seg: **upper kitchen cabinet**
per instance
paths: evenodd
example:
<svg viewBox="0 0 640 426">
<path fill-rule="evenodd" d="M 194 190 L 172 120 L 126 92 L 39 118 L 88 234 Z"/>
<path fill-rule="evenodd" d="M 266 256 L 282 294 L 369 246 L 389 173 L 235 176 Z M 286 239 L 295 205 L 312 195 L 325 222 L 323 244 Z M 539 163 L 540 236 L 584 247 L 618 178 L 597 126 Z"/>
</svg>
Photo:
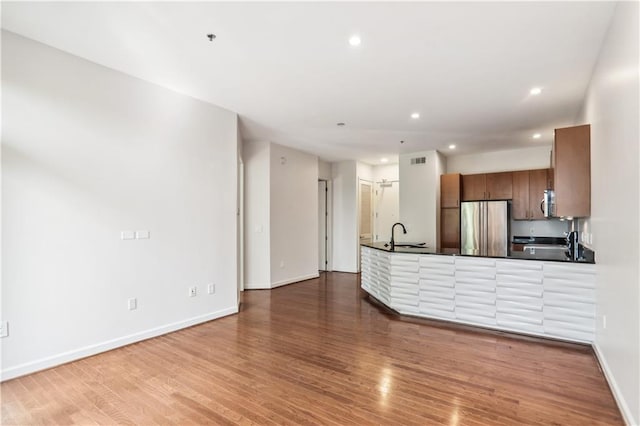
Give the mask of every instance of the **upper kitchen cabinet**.
<svg viewBox="0 0 640 426">
<path fill-rule="evenodd" d="M 461 181 L 461 174 L 443 174 L 441 177 L 441 208 L 458 208 L 460 203 Z"/>
<path fill-rule="evenodd" d="M 486 192 L 487 194 L 486 199 L 491 200 L 505 200 L 512 199 L 513 194 L 512 187 L 513 184 L 512 179 L 512 172 L 503 172 L 499 173 L 492 173 L 486 174 Z"/>
<path fill-rule="evenodd" d="M 512 198 L 512 172 L 503 172 L 499 173 L 477 174 L 462 176 L 462 201 L 491 200 L 507 200 Z"/>
<path fill-rule="evenodd" d="M 590 163 L 590 124 L 566 128 L 556 129 L 552 156 L 555 197 L 555 216 L 562 217 L 590 217 L 590 190 L 591 186 Z"/>
<path fill-rule="evenodd" d="M 486 200 L 486 174 L 475 174 L 471 175 L 462 175 L 462 201 L 467 201 Z"/>
<path fill-rule="evenodd" d="M 550 178 L 553 172 L 549 169 L 540 169 L 536 170 L 529 170 L 513 172 L 513 187 L 512 218 L 518 220 L 528 220 L 545 219 L 540 206 L 545 189 L 551 188 L 552 182 Z"/>
</svg>

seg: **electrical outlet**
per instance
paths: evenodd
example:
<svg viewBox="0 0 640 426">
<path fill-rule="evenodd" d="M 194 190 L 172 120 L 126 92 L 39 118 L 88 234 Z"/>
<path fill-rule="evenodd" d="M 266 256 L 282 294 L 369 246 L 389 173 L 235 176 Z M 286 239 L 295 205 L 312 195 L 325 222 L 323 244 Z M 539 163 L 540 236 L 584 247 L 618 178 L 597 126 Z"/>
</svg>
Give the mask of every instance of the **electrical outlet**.
<svg viewBox="0 0 640 426">
<path fill-rule="evenodd" d="M 131 240 L 135 239 L 135 232 L 133 231 L 121 231 L 121 239 L 124 240 Z"/>
<path fill-rule="evenodd" d="M 197 296 L 197 287 L 195 286 L 189 288 L 189 297 L 193 297 Z"/>
<path fill-rule="evenodd" d="M 4 321 L 0 322 L 0 338 L 3 338 L 8 336 L 9 334 L 9 326 L 8 321 Z"/>
<path fill-rule="evenodd" d="M 534 227 L 530 227 L 529 231 L 531 236 L 533 236 L 535 232 L 535 228 Z"/>
<path fill-rule="evenodd" d="M 149 239 L 150 237 L 150 231 L 146 230 L 140 230 L 135 232 L 136 238 L 137 239 Z"/>
<path fill-rule="evenodd" d="M 211 283 L 209 283 L 208 286 L 208 294 L 214 294 L 215 292 L 215 284 Z"/>
<path fill-rule="evenodd" d="M 281 260 L 280 263 L 280 268 L 284 268 L 285 267 L 285 263 L 284 260 Z"/>
<path fill-rule="evenodd" d="M 137 308 L 137 299 L 135 298 L 130 298 L 132 299 L 128 299 L 128 310 L 136 310 Z"/>
<path fill-rule="evenodd" d="M 606 315 L 603 315 L 602 318 L 602 325 L 603 329 L 606 329 L 607 327 L 607 319 Z"/>
</svg>

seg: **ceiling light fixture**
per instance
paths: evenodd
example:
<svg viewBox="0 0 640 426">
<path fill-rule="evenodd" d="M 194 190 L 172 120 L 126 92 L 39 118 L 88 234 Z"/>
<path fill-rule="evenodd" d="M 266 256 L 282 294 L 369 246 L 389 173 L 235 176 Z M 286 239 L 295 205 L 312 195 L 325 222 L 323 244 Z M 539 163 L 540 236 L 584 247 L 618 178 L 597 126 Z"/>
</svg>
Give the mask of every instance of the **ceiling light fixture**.
<svg viewBox="0 0 640 426">
<path fill-rule="evenodd" d="M 536 133 L 532 135 L 533 139 L 539 139 L 541 138 L 541 134 L 540 133 Z"/>
<path fill-rule="evenodd" d="M 389 161 L 388 158 L 381 158 L 380 161 L 382 163 L 387 163 Z"/>
<path fill-rule="evenodd" d="M 345 126 L 345 123 L 343 122 L 339 122 L 338 121 L 337 126 L 341 126 L 339 127 L 344 126 Z"/>
<path fill-rule="evenodd" d="M 537 95 L 541 94 L 542 90 L 543 89 L 539 87 L 535 87 L 531 89 L 530 92 L 531 95 Z"/>
<path fill-rule="evenodd" d="M 420 114 L 417 112 L 415 112 L 411 114 L 411 118 L 413 119 L 417 119 L 420 118 Z"/>
<path fill-rule="evenodd" d="M 216 35 L 212 33 L 211 34 L 207 34 L 207 39 L 208 37 L 209 41 L 213 41 L 216 37 Z"/>
<path fill-rule="evenodd" d="M 450 149 L 452 150 L 456 148 L 456 145 L 454 144 L 450 144 L 449 146 L 449 150 Z"/>
<path fill-rule="evenodd" d="M 352 46 L 359 46 L 361 43 L 361 39 L 358 35 L 354 35 L 349 38 L 349 44 Z"/>
</svg>

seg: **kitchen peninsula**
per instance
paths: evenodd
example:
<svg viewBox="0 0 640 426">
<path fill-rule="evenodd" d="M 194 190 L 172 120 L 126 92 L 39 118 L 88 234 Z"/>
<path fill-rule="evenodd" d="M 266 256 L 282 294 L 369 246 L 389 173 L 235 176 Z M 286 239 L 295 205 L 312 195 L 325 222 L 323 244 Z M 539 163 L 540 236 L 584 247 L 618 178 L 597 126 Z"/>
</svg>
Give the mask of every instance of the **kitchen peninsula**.
<svg viewBox="0 0 640 426">
<path fill-rule="evenodd" d="M 366 292 L 385 305 L 401 314 L 443 320 L 501 330 L 585 343 L 593 343 L 595 331 L 595 266 L 592 260 L 573 261 L 542 254 L 534 256 L 517 253 L 503 257 L 466 256 L 455 249 L 442 249 L 400 247 L 392 251 L 382 243 L 361 244 L 361 286 Z"/>
</svg>

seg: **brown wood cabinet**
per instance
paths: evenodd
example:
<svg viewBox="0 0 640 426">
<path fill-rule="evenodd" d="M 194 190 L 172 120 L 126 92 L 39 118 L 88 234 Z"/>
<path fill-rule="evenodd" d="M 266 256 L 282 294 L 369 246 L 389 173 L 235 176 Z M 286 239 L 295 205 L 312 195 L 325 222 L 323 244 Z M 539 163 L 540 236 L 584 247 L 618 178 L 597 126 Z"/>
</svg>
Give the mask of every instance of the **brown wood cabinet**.
<svg viewBox="0 0 640 426">
<path fill-rule="evenodd" d="M 512 172 L 502 172 L 498 173 L 476 174 L 462 176 L 462 201 L 491 200 L 507 200 L 512 198 Z"/>
<path fill-rule="evenodd" d="M 540 207 L 543 196 L 544 190 L 550 188 L 551 183 L 549 177 L 552 173 L 551 169 L 539 169 L 537 170 L 530 170 L 513 172 L 513 184 L 512 215 L 513 219 L 520 220 L 530 220 L 545 219 Z"/>
<path fill-rule="evenodd" d="M 590 156 L 590 125 L 583 125 L 568 128 L 556 129 L 552 158 L 556 208 L 555 215 L 561 217 L 590 217 L 591 193 Z"/>
<path fill-rule="evenodd" d="M 503 172 L 499 173 L 490 173 L 486 174 L 486 199 L 491 200 L 505 200 L 512 199 L 512 172 Z"/>
<path fill-rule="evenodd" d="M 475 174 L 471 175 L 462 175 L 462 201 L 467 201 L 486 200 L 486 174 Z"/>
<path fill-rule="evenodd" d="M 441 192 L 441 208 L 458 208 L 460 203 L 461 183 L 461 174 L 442 174 L 440 184 Z"/>
<path fill-rule="evenodd" d="M 441 248 L 460 248 L 460 208 L 441 208 Z"/>
<path fill-rule="evenodd" d="M 461 174 L 445 174 L 441 175 L 440 196 L 441 201 L 440 218 L 440 246 L 443 248 L 460 248 L 460 207 L 461 185 Z"/>
</svg>

